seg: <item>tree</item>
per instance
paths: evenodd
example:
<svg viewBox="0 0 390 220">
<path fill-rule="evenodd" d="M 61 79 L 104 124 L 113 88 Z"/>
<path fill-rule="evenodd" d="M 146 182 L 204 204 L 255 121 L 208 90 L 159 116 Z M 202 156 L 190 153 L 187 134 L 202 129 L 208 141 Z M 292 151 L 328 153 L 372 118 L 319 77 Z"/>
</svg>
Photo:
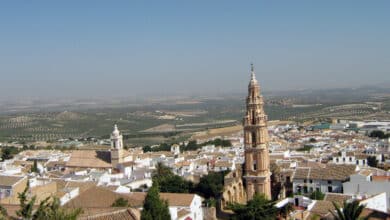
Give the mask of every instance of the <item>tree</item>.
<svg viewBox="0 0 390 220">
<path fill-rule="evenodd" d="M 367 162 L 368 166 L 375 167 L 377 167 L 378 163 L 378 161 L 375 156 L 368 156 L 367 158 Z"/>
<path fill-rule="evenodd" d="M 166 166 L 161 162 L 160 162 L 156 164 L 156 169 L 153 173 L 153 181 L 168 177 L 175 175 L 174 174 L 170 168 Z"/>
<path fill-rule="evenodd" d="M 296 151 L 309 151 L 314 147 L 311 145 L 305 145 L 301 148 L 296 149 Z"/>
<path fill-rule="evenodd" d="M 7 211 L 4 207 L 0 205 L 0 220 L 3 220 L 8 219 L 8 215 Z"/>
<path fill-rule="evenodd" d="M 344 201 L 343 208 L 340 208 L 340 207 L 337 203 L 333 202 L 333 205 L 336 211 L 336 213 L 332 212 L 334 211 L 329 210 L 336 220 L 357 220 L 362 212 L 365 206 L 364 205 L 360 205 L 358 201 L 355 200 L 355 201 L 347 203 L 348 202 Z"/>
<path fill-rule="evenodd" d="M 372 131 L 369 135 L 369 137 L 377 138 L 381 139 L 388 138 L 389 136 L 389 135 L 384 133 L 383 131 L 379 130 L 376 130 Z"/>
<path fill-rule="evenodd" d="M 321 191 L 315 191 L 310 194 L 310 198 L 314 200 L 323 200 L 325 196 Z"/>
<path fill-rule="evenodd" d="M 171 147 L 170 145 L 166 143 L 163 143 L 159 145 L 152 148 L 152 147 L 147 145 L 142 148 L 144 153 L 147 152 L 165 151 L 170 151 Z"/>
<path fill-rule="evenodd" d="M 170 168 L 161 163 L 157 163 L 156 169 L 153 173 L 153 183 L 158 183 L 159 189 L 160 192 L 181 193 L 188 193 L 192 191 L 193 187 L 193 183 L 190 181 L 185 180 L 183 177 L 175 175 Z"/>
<path fill-rule="evenodd" d="M 2 148 L 1 157 L 3 161 L 5 160 L 12 159 L 14 155 L 19 153 L 19 150 L 15 147 L 4 147 Z"/>
<path fill-rule="evenodd" d="M 166 178 L 164 178 L 158 181 L 159 185 L 160 192 L 180 193 L 189 193 L 192 191 L 193 187 L 193 183 L 184 179 L 183 178 L 183 177 L 177 175 L 173 175 Z"/>
<path fill-rule="evenodd" d="M 141 220 L 162 220 L 171 219 L 170 215 L 167 201 L 164 201 L 160 199 L 159 194 L 158 188 L 159 188 L 157 183 L 156 182 L 149 190 L 147 194 L 143 205 L 143 209 L 141 213 Z"/>
<path fill-rule="evenodd" d="M 274 206 L 276 202 L 271 202 L 273 201 L 267 199 L 263 194 L 259 195 L 260 194 L 255 194 L 252 200 L 248 201 L 246 205 L 236 203 L 228 205 L 228 208 L 232 210 L 235 214 L 232 217 L 232 219 L 241 220 L 271 220 L 275 219 L 278 212 L 278 209 Z"/>
<path fill-rule="evenodd" d="M 33 213 L 33 208 L 36 198 L 35 196 L 28 200 L 27 196 L 28 188 L 29 190 L 29 186 L 27 183 L 27 185 L 23 192 L 22 193 L 18 193 L 18 197 L 20 202 L 20 209 L 17 211 L 16 212 L 17 216 L 21 217 L 23 219 L 32 219 Z"/>
<path fill-rule="evenodd" d="M 36 195 L 29 199 L 27 193 L 29 189 L 28 183 L 26 187 L 22 193 L 18 193 L 18 197 L 20 202 L 20 208 L 16 212 L 17 216 L 25 220 L 43 220 L 47 219 L 66 220 L 76 220 L 78 216 L 82 213 L 82 209 L 66 210 L 60 207 L 60 202 L 58 198 L 52 197 L 48 197 L 40 202 L 38 208 L 34 209 L 34 205 L 36 200 Z"/>
<path fill-rule="evenodd" d="M 207 199 L 212 197 L 215 198 L 219 198 L 219 197 L 222 193 L 222 192 L 224 185 L 224 179 L 225 175 L 230 171 L 223 171 L 219 172 L 209 172 L 208 175 L 201 177 L 201 178 L 195 189 L 195 192 L 201 195 L 205 198 Z"/>
<path fill-rule="evenodd" d="M 129 206 L 128 202 L 129 201 L 121 197 L 117 199 L 116 199 L 111 206 L 114 207 L 127 207 Z"/>
<path fill-rule="evenodd" d="M 270 170 L 272 174 L 271 177 L 271 195 L 273 200 L 277 200 L 279 197 L 280 193 L 282 189 L 281 176 L 280 171 L 280 167 L 275 163 L 271 163 L 270 166 Z"/>
<path fill-rule="evenodd" d="M 76 220 L 81 213 L 83 212 L 81 208 L 79 208 L 71 210 L 67 210 L 60 207 L 60 202 L 58 198 L 52 197 L 48 197 L 48 199 L 47 199 L 40 203 L 40 204 L 33 217 L 33 220 L 55 219 L 58 220 Z"/>
<path fill-rule="evenodd" d="M 34 159 L 33 166 L 31 168 L 30 172 L 32 172 L 39 173 L 39 170 L 37 165 L 37 161 L 35 160 Z"/>
<path fill-rule="evenodd" d="M 278 210 L 278 216 L 280 216 L 284 219 L 288 219 L 289 213 L 293 211 L 294 211 L 293 205 L 290 203 L 288 203 L 282 207 L 281 206 Z"/>
<path fill-rule="evenodd" d="M 161 163 L 157 163 L 156 169 L 153 173 L 153 183 L 158 183 L 159 189 L 160 192 L 181 193 L 188 193 L 192 191 L 193 187 L 193 183 L 184 179 L 181 177 L 174 174 L 170 168 L 166 166 Z"/>
</svg>

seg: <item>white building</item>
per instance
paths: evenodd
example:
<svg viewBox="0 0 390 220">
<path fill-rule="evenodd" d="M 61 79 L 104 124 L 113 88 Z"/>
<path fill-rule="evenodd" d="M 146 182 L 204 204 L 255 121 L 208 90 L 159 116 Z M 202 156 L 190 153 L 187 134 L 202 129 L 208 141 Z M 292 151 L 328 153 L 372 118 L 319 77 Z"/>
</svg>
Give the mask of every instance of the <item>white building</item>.
<svg viewBox="0 0 390 220">
<path fill-rule="evenodd" d="M 202 199 L 201 197 L 195 194 L 175 193 L 160 193 L 160 198 L 168 201 L 169 209 L 171 217 L 172 220 L 182 220 L 186 219 L 199 220 L 203 220 Z"/>
<path fill-rule="evenodd" d="M 372 197 L 368 198 L 364 200 L 359 203 L 360 205 L 364 205 L 366 209 L 367 208 L 385 213 L 387 213 L 389 209 L 389 204 L 388 197 L 386 192 L 382 192 L 384 193 L 381 193 Z"/>
<path fill-rule="evenodd" d="M 373 173 L 367 170 L 363 170 L 358 173 L 351 175 L 349 181 L 343 183 L 344 194 L 351 194 L 363 196 L 373 196 L 381 193 L 386 192 L 387 196 L 387 204 L 390 204 L 390 179 L 388 176 L 390 173 L 386 173 L 385 175 L 378 176 L 374 176 Z"/>
<path fill-rule="evenodd" d="M 355 165 L 332 165 L 330 164 L 325 167 L 300 167 L 296 169 L 293 175 L 293 192 L 296 193 L 309 194 L 315 191 L 320 191 L 323 193 L 330 192 L 343 193 L 343 182 L 347 181 L 351 174 L 355 173 L 356 167 Z"/>
<path fill-rule="evenodd" d="M 342 151 L 340 156 L 333 157 L 333 158 L 332 162 L 335 164 L 340 164 L 357 165 L 363 167 L 368 166 L 367 161 L 367 156 L 365 155 L 355 155 L 355 153 L 353 152 Z"/>
</svg>

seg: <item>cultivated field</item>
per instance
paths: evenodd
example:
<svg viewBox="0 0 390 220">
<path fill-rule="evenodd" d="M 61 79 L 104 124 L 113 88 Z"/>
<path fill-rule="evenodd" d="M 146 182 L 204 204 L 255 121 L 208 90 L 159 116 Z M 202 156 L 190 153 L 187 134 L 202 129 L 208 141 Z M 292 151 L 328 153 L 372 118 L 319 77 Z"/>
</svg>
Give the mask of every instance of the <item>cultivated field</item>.
<svg viewBox="0 0 390 220">
<path fill-rule="evenodd" d="M 0 141 L 18 141 L 22 142 L 43 141 L 52 141 L 67 138 L 85 138 L 89 137 L 108 138 L 115 123 L 123 133 L 127 144 L 157 143 L 184 140 L 190 137 L 202 137 L 224 135 L 239 131 L 245 107 L 245 95 L 233 96 L 206 99 L 170 100 L 160 103 L 155 100 L 141 104 L 126 104 L 98 107 L 97 103 L 92 107 L 66 105 L 54 108 L 45 107 L 40 109 L 38 105 L 29 108 L 34 109 L 27 112 L 21 111 L 14 113 L 18 107 L 14 109 L 7 106 L 8 113 L 0 112 Z M 360 93 L 353 90 L 351 95 L 346 95 L 344 91 L 335 94 L 334 103 L 329 95 L 325 96 L 321 93 L 315 93 L 309 97 L 308 93 L 293 95 L 289 93 L 285 96 L 265 95 L 265 110 L 270 121 L 275 120 L 288 120 L 302 122 L 314 122 L 336 118 L 361 120 L 366 119 L 390 119 L 390 98 L 385 91 L 369 94 L 364 96 Z M 347 97 L 344 102 L 341 97 Z M 22 109 L 29 109 L 24 105 Z"/>
</svg>

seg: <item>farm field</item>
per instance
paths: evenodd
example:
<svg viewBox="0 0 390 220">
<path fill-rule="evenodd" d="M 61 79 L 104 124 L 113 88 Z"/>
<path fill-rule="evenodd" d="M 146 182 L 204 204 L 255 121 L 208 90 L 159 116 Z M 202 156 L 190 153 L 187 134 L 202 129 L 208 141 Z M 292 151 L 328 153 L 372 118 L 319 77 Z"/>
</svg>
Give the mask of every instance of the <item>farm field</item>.
<svg viewBox="0 0 390 220">
<path fill-rule="evenodd" d="M 191 137 L 226 134 L 239 130 L 244 112 L 244 98 L 237 96 L 210 98 L 191 98 L 184 100 L 151 101 L 137 104 L 123 104 L 110 107 L 98 105 L 86 108 L 78 106 L 67 105 L 54 108 L 39 108 L 34 105 L 34 110 L 26 111 L 18 111 L 14 113 L 0 111 L 0 141 L 17 141 L 22 142 L 45 141 L 55 141 L 61 139 L 74 138 L 74 139 L 91 137 L 102 138 L 108 138 L 114 124 L 117 124 L 124 135 L 125 143 L 130 145 L 147 143 L 149 144 L 182 140 Z M 321 98 L 311 98 L 303 100 L 301 95 L 293 96 L 279 96 L 271 95 L 265 96 L 265 110 L 270 120 L 287 120 L 301 122 L 316 122 L 333 118 L 354 119 L 358 120 L 367 119 L 390 119 L 390 97 L 382 94 L 369 96 L 358 99 L 348 99 L 343 102 L 336 97 L 334 102 L 330 102 L 328 97 L 324 103 L 313 101 Z"/>
</svg>

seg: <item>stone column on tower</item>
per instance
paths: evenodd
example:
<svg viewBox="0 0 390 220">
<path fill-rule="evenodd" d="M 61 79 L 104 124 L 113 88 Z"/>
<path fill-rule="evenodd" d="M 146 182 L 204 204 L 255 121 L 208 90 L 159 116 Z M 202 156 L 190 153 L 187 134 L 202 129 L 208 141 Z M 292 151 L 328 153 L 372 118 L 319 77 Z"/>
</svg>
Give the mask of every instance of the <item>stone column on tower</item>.
<svg viewBox="0 0 390 220">
<path fill-rule="evenodd" d="M 260 92 L 260 86 L 255 76 L 253 64 L 251 66 L 251 79 L 248 86 L 248 95 L 246 101 L 246 114 L 243 120 L 244 132 L 245 156 L 244 177 L 246 185 L 247 200 L 251 200 L 256 192 L 258 194 L 263 194 L 269 199 L 271 199 L 270 177 L 271 173 L 269 167 L 269 155 L 268 148 L 269 142 L 267 126 L 267 116 L 264 111 L 263 104 L 264 106 L 263 98 Z"/>
</svg>

